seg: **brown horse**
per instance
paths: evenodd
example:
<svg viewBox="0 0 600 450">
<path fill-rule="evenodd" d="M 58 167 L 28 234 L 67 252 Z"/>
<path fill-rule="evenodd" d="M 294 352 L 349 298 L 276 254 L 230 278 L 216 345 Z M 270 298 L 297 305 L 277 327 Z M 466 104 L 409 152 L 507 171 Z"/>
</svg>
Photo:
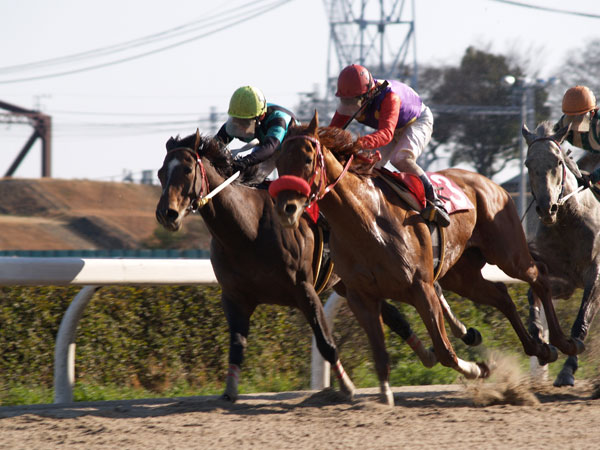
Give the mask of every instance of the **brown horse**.
<svg viewBox="0 0 600 450">
<path fill-rule="evenodd" d="M 211 247 L 211 260 L 215 274 L 222 288 L 222 302 L 230 332 L 229 369 L 224 397 L 232 401 L 237 400 L 239 378 L 248 336 L 251 315 L 259 304 L 273 304 L 295 307 L 301 310 L 313 330 L 319 351 L 332 366 L 338 378 L 342 392 L 351 398 L 354 388 L 339 360 L 337 348 L 325 321 L 322 304 L 313 287 L 313 261 L 320 256 L 315 242 L 318 235 L 316 225 L 304 216 L 299 218 L 297 229 L 282 228 L 277 216 L 273 202 L 266 190 L 253 188 L 236 181 L 228 186 L 199 210 L 212 236 Z M 173 231 L 179 230 L 185 217 L 202 203 L 208 193 L 221 185 L 232 173 L 230 152 L 221 142 L 198 134 L 183 139 L 171 138 L 167 143 L 167 154 L 158 174 L 163 190 L 156 209 L 157 220 L 167 229 Z M 435 365 L 435 355 L 423 346 L 399 311 L 394 306 L 384 302 L 382 315 L 386 324 L 408 342 L 426 366 Z M 251 168 L 239 177 L 251 185 L 254 172 Z M 340 295 L 344 295 L 344 286 L 338 282 L 334 288 Z M 333 284 L 340 278 L 334 275 L 329 284 Z M 473 335 L 464 332 L 463 326 L 463 340 Z"/>
<path fill-rule="evenodd" d="M 296 226 L 304 208 L 316 199 L 331 228 L 330 250 L 338 273 L 345 284 L 348 303 L 367 334 L 373 351 L 383 402 L 394 404 L 389 384 L 389 357 L 386 350 L 380 316 L 382 300 L 386 298 L 407 302 L 417 309 L 431 336 L 438 361 L 470 378 L 486 376 L 490 370 L 483 364 L 464 361 L 457 357 L 446 335 L 440 303 L 435 293 L 431 237 L 428 226 L 417 212 L 412 210 L 380 179 L 347 170 L 358 149 L 347 131 L 336 129 L 318 129 L 318 117 L 316 113 L 309 126 L 291 130 L 284 141 L 282 151 L 277 163 L 280 179 L 271 185 L 281 222 L 288 227 Z M 450 169 L 439 173 L 455 181 L 476 208 L 454 214 L 446 233 L 445 255 L 440 274 L 440 285 L 478 303 L 496 307 L 508 318 L 520 339 L 526 354 L 537 356 L 542 364 L 557 359 L 556 350 L 532 338 L 523 324 L 504 284 L 486 281 L 480 271 L 486 262 L 498 266 L 509 276 L 526 281 L 542 300 L 547 313 L 552 343 L 568 354 L 576 354 L 579 348 L 576 342 L 563 334 L 553 308 L 549 284 L 538 264 L 531 257 L 515 206 L 507 192 L 492 181 L 478 174 L 458 169 Z"/>
</svg>

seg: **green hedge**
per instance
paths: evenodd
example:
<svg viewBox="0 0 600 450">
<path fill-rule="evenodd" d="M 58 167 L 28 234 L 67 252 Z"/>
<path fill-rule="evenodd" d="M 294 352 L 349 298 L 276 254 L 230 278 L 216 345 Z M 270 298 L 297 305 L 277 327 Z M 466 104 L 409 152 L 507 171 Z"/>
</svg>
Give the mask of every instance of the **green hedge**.
<svg viewBox="0 0 600 450">
<path fill-rule="evenodd" d="M 226 372 L 229 337 L 220 302 L 219 287 L 165 287 L 104 287 L 97 292 L 80 322 L 76 340 L 76 377 L 78 386 L 119 386 L 125 388 L 142 389 L 160 394 L 183 384 L 204 392 L 221 392 Z M 38 386 L 51 389 L 53 382 L 53 366 L 55 338 L 62 316 L 79 289 L 72 287 L 3 287 L 0 300 L 0 405 L 3 393 L 15 386 Z M 310 359 L 311 331 L 301 313 L 294 309 L 263 305 L 257 309 L 252 319 L 247 355 L 241 379 L 241 393 L 256 390 L 305 389 L 310 386 Z M 488 348 L 520 355 L 524 368 L 528 364 L 516 335 L 508 322 L 499 312 L 488 307 L 476 306 L 470 301 L 448 294 L 448 300 L 456 314 L 469 326 L 478 327 L 485 341 L 481 347 L 473 349 L 452 338 L 457 353 L 464 359 L 485 359 Z M 358 386 L 378 386 L 367 338 L 345 306 L 337 316 L 334 332 L 345 368 Z M 387 344 L 392 363 L 392 385 L 409 384 L 445 383 L 456 381 L 456 372 L 438 365 L 433 369 L 424 369 L 401 338 L 388 333 Z M 580 295 L 570 301 L 562 301 L 557 305 L 563 329 L 568 333 L 578 308 Z M 524 322 L 527 316 L 526 287 L 519 285 L 510 289 Z M 399 305 L 419 335 L 426 338 L 424 327 L 411 306 Z M 582 359 L 579 377 L 596 373 L 597 366 L 588 352 Z M 598 334 L 592 332 L 585 344 L 591 349 Z M 552 367 L 553 374 L 561 367 L 556 362 Z"/>
</svg>

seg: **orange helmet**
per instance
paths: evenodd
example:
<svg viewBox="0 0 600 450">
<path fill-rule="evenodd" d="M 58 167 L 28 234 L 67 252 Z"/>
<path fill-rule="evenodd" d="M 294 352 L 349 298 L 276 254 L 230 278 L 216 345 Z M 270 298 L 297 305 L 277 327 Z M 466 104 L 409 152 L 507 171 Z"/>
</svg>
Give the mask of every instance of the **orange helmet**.
<svg viewBox="0 0 600 450">
<path fill-rule="evenodd" d="M 362 95 L 368 92 L 374 85 L 373 77 L 365 67 L 356 64 L 352 64 L 344 68 L 340 73 L 338 79 L 336 96 L 344 98 L 355 97 Z"/>
<path fill-rule="evenodd" d="M 592 91 L 587 87 L 578 85 L 567 90 L 563 96 L 562 105 L 562 110 L 565 115 L 579 115 L 590 111 L 596 108 L 596 99 Z"/>
</svg>

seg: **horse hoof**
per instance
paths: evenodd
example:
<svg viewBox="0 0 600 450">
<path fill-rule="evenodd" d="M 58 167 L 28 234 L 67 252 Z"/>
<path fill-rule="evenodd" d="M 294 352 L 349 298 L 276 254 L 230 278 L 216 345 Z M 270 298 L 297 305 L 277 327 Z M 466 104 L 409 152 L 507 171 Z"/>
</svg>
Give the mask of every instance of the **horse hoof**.
<svg viewBox="0 0 600 450">
<path fill-rule="evenodd" d="M 395 405 L 393 393 L 390 391 L 386 393 L 382 393 L 380 397 L 380 402 L 385 405 L 392 407 L 396 406 Z"/>
<path fill-rule="evenodd" d="M 432 347 L 428 349 L 422 354 L 419 354 L 419 357 L 423 366 L 427 368 L 431 368 L 435 366 L 438 362 L 435 353 L 434 349 Z"/>
<path fill-rule="evenodd" d="M 561 371 L 558 375 L 553 384 L 555 387 L 574 386 L 574 375 L 571 373 L 563 373 L 563 371 Z"/>
<path fill-rule="evenodd" d="M 480 378 L 484 379 L 489 377 L 491 373 L 491 370 L 489 366 L 485 363 L 481 362 L 476 363 L 479 368 L 481 373 L 480 372 L 479 378 Z"/>
<path fill-rule="evenodd" d="M 233 397 L 233 396 L 227 393 L 223 393 L 220 397 L 220 400 L 227 401 L 233 403 L 234 403 L 237 401 L 237 397 Z"/>
<path fill-rule="evenodd" d="M 477 346 L 481 344 L 482 342 L 482 337 L 480 333 L 477 329 L 471 327 L 471 328 L 468 329 L 466 333 L 461 339 L 466 345 L 471 346 Z"/>
</svg>

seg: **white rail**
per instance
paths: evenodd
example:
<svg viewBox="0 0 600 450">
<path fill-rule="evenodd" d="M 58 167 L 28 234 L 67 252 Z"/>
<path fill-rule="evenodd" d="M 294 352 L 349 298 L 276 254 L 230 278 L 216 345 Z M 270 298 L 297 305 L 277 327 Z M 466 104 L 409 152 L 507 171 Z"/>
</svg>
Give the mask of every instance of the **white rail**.
<svg viewBox="0 0 600 450">
<path fill-rule="evenodd" d="M 209 259 L 202 259 L 96 259 L 68 258 L 0 257 L 0 285 L 24 285 L 28 286 L 41 285 L 79 285 L 84 286 L 71 303 L 63 316 L 56 338 L 54 358 L 54 403 L 68 403 L 73 401 L 73 390 L 75 379 L 75 340 L 77 327 L 85 309 L 98 289 L 107 285 L 183 285 L 216 284 L 217 281 Z"/>
<path fill-rule="evenodd" d="M 75 380 L 75 340 L 77 327 L 85 309 L 98 289 L 107 285 L 184 285 L 217 284 L 216 278 L 209 259 L 130 259 L 122 258 L 100 259 L 70 258 L 0 257 L 0 285 L 15 285 L 28 286 L 45 285 L 49 286 L 66 285 L 77 285 L 84 286 L 71 303 L 61 321 L 56 339 L 54 361 L 54 403 L 67 403 L 73 401 L 73 388 Z M 318 351 L 313 336 L 312 354 L 311 389 L 321 389 L 330 385 L 329 363 L 325 362 Z M 329 327 L 333 329 L 333 321 L 341 305 L 343 298 L 333 293 L 325 304 L 325 314 Z M 484 277 L 492 281 L 521 282 L 507 276 L 495 266 L 486 266 L 483 271 Z"/>
</svg>

